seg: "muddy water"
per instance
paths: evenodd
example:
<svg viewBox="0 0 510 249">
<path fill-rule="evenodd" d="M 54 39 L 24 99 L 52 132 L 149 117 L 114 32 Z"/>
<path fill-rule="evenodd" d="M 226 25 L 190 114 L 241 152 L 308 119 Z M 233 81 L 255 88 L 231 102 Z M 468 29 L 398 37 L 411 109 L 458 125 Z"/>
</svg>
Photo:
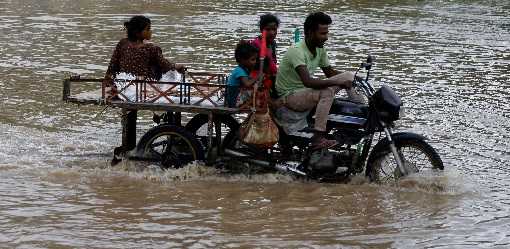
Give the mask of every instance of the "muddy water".
<svg viewBox="0 0 510 249">
<path fill-rule="evenodd" d="M 413 1 L 281 1 L 276 5 L 271 1 L 132 1 L 0 0 L 0 139 L 0 248 L 203 248 L 220 247 L 303 248 L 510 248 L 509 205 L 510 124 L 509 119 L 510 6 L 505 1 Z M 117 110 L 108 110 L 100 117 L 98 107 L 82 107 L 61 103 L 61 79 L 71 74 L 99 77 L 103 74 L 115 43 L 123 36 L 122 23 L 133 14 L 142 13 L 152 17 L 155 40 L 169 59 L 188 64 L 193 69 L 227 71 L 234 65 L 232 49 L 236 40 L 255 36 L 257 15 L 270 10 L 278 13 L 282 20 L 279 54 L 290 44 L 293 29 L 303 22 L 305 14 L 313 10 L 324 10 L 331 14 L 334 21 L 328 46 L 333 64 L 343 71 L 353 69 L 369 52 L 377 57 L 375 81 L 393 86 L 403 96 L 408 115 L 400 124 L 400 129 L 423 133 L 439 151 L 447 168 L 445 174 L 409 179 L 398 186 L 379 186 L 368 184 L 359 176 L 351 184 L 333 185 L 294 181 L 282 175 L 226 176 L 211 169 L 195 165 L 179 170 L 163 172 L 154 167 L 142 168 L 137 164 L 125 163 L 115 168 L 107 167 L 110 151 L 120 143 Z M 139 133 L 152 125 L 145 117 Z"/>
</svg>

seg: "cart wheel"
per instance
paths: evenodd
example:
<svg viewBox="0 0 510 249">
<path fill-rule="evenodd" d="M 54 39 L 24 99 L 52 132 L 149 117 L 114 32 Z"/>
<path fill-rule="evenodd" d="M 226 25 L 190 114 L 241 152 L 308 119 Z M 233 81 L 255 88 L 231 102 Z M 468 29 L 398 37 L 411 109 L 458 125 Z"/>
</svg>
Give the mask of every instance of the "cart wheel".
<svg viewBox="0 0 510 249">
<path fill-rule="evenodd" d="M 204 114 L 198 114 L 193 117 L 185 126 L 186 130 L 195 135 L 201 143 L 204 148 L 206 148 L 208 144 L 208 116 Z M 222 134 L 226 135 L 229 131 L 234 130 L 234 131 L 239 128 L 239 124 L 232 116 L 228 115 L 215 115 L 213 119 L 218 120 L 221 124 L 222 130 Z"/>
<path fill-rule="evenodd" d="M 157 126 L 149 130 L 140 140 L 137 146 L 137 151 L 142 154 L 142 158 L 149 161 L 160 162 L 162 168 L 171 168 L 169 167 L 180 168 L 194 161 L 203 160 L 204 158 L 204 151 L 201 145 L 196 138 L 182 127 L 167 124 Z"/>
</svg>

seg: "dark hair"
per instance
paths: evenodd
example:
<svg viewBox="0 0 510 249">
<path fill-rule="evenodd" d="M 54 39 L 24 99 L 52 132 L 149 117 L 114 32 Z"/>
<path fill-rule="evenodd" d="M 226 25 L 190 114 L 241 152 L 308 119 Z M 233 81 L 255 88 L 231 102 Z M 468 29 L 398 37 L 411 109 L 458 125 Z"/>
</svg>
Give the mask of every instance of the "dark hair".
<svg viewBox="0 0 510 249">
<path fill-rule="evenodd" d="M 272 14 L 265 14 L 260 16 L 259 25 L 259 27 L 261 31 L 268 25 L 272 23 L 276 23 L 277 27 L 278 26 L 280 25 L 280 21 L 279 18 Z"/>
<path fill-rule="evenodd" d="M 247 59 L 254 55 L 257 55 L 259 51 L 257 47 L 246 41 L 242 40 L 243 41 L 240 41 L 236 47 L 235 52 L 235 56 L 236 62 L 240 63 L 240 60 L 245 59 Z"/>
<path fill-rule="evenodd" d="M 151 25 L 151 23 L 150 19 L 144 16 L 133 16 L 130 20 L 124 23 L 124 26 L 126 30 L 128 38 L 131 41 L 136 41 L 137 39 L 137 34 L 143 31 L 146 27 Z"/>
<path fill-rule="evenodd" d="M 305 21 L 304 25 L 304 29 L 305 35 L 309 32 L 312 32 L 317 30 L 320 24 L 321 25 L 329 25 L 333 22 L 329 15 L 326 14 L 322 12 L 316 12 L 308 15 Z"/>
</svg>

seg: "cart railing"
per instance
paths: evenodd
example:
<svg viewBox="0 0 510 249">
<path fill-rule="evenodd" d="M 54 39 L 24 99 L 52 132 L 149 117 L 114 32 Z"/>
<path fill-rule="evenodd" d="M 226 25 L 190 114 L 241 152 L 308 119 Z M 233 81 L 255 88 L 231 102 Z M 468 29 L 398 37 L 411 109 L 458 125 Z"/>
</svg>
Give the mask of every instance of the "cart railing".
<svg viewBox="0 0 510 249">
<path fill-rule="evenodd" d="M 210 72 L 186 72 L 183 76 L 181 82 L 167 82 L 143 80 L 116 80 L 117 90 L 111 95 L 112 99 L 119 99 L 126 102 L 141 103 L 175 104 L 184 105 L 221 107 L 225 106 L 224 95 L 227 77 L 224 73 Z M 63 100 L 81 104 L 98 104 L 100 105 L 109 104 L 107 97 L 109 88 L 105 84 L 103 79 L 82 78 L 79 76 L 73 76 L 64 80 L 63 87 Z M 71 93 L 72 84 L 78 84 L 78 83 L 91 85 L 92 84 L 96 86 L 94 91 L 85 91 L 75 94 Z M 100 89 L 96 88 L 100 85 Z"/>
</svg>

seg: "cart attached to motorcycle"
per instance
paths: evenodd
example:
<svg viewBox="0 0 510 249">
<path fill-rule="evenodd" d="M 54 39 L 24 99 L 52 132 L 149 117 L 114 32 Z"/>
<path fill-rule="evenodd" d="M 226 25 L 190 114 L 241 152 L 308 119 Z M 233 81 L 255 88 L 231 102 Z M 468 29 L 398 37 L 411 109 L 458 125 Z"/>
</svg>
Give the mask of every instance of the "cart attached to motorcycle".
<svg viewBox="0 0 510 249">
<path fill-rule="evenodd" d="M 179 82 L 162 82 L 138 80 L 127 81 L 118 91 L 116 100 L 106 101 L 106 87 L 103 83 L 103 79 L 87 79 L 76 76 L 63 80 L 63 100 L 70 103 L 99 105 L 122 109 L 122 146 L 125 158 L 151 161 L 160 164 L 163 168 L 180 167 L 194 161 L 203 161 L 208 165 L 225 168 L 230 164 L 243 165 L 254 165 L 264 171 L 278 171 L 298 176 L 324 181 L 343 181 L 352 175 L 364 172 L 371 181 L 382 182 L 393 182 L 403 176 L 424 171 L 442 171 L 444 167 L 440 157 L 434 148 L 421 135 L 408 132 L 393 133 L 394 124 L 402 115 L 402 100 L 388 85 L 375 90 L 369 82 L 369 74 L 373 59 L 369 57 L 366 62 L 362 63 L 359 70 L 366 69 L 366 80 L 356 76 L 354 84 L 368 99 L 368 105 L 358 104 L 339 98 L 334 101 L 328 120 L 328 130 L 330 138 L 338 140 L 338 145 L 332 148 L 315 151 L 310 149 L 311 132 L 306 129 L 288 135 L 280 128 L 280 142 L 271 148 L 259 148 L 242 142 L 239 138 L 239 120 L 247 116 L 246 112 L 239 109 L 226 107 L 224 97 L 226 82 L 226 74 L 211 72 L 186 72 Z M 153 119 L 156 125 L 150 129 L 137 141 L 136 134 L 137 111 L 146 110 L 163 114 L 154 114 Z M 76 92 L 76 88 L 96 90 Z M 313 111 L 308 120 L 313 123 Z M 375 134 L 386 135 L 377 139 Z"/>
</svg>

